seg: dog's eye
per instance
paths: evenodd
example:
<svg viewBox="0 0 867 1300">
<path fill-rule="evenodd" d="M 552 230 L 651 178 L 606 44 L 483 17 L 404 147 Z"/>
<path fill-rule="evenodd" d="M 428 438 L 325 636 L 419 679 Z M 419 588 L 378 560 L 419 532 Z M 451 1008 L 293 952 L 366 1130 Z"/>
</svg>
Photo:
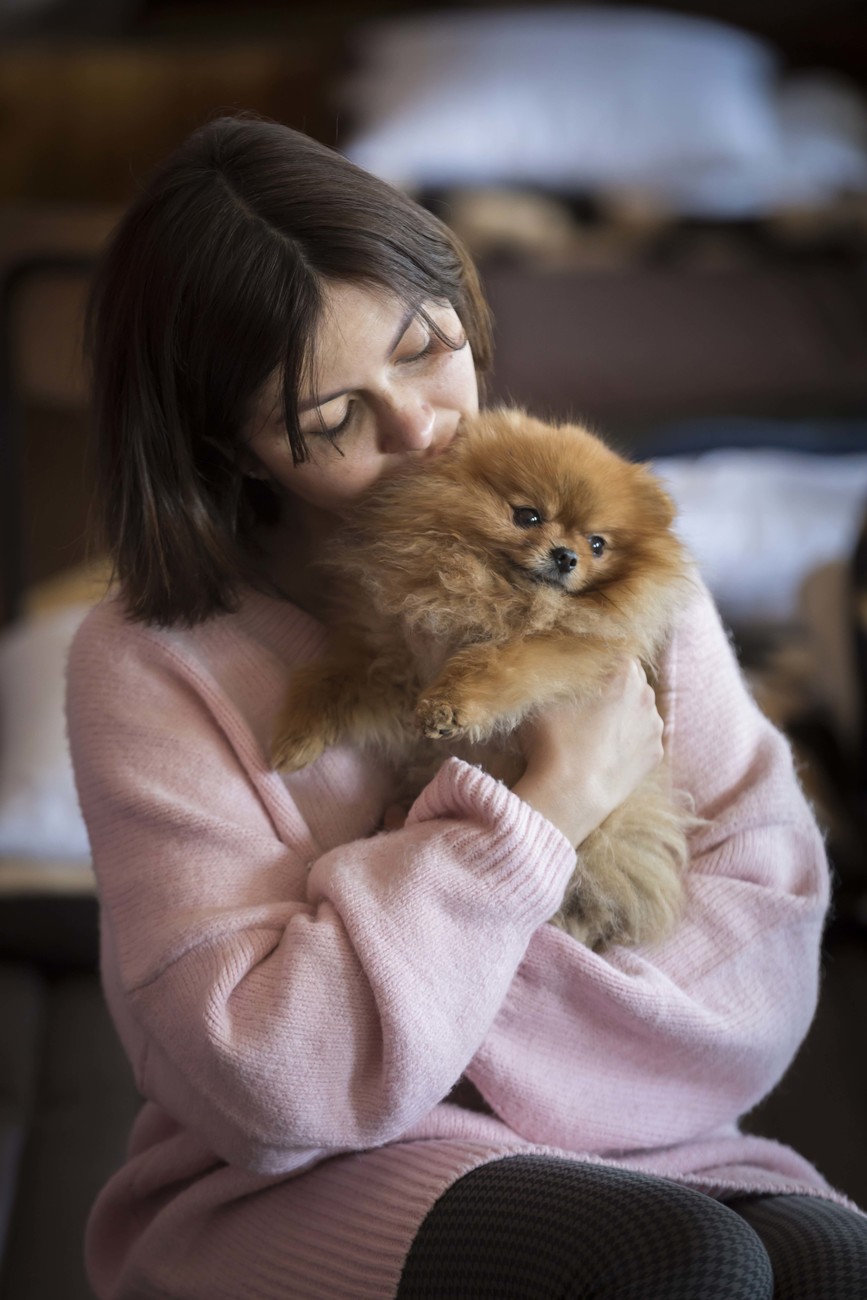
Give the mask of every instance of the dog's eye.
<svg viewBox="0 0 867 1300">
<path fill-rule="evenodd" d="M 602 555 L 606 547 L 606 543 L 604 538 L 598 535 L 592 535 L 587 539 L 593 556 L 598 556 Z"/>
<path fill-rule="evenodd" d="M 523 506 L 521 507 L 513 507 L 513 518 L 515 523 L 518 527 L 526 529 L 540 526 L 543 522 L 543 518 L 540 512 L 536 508 Z"/>
</svg>

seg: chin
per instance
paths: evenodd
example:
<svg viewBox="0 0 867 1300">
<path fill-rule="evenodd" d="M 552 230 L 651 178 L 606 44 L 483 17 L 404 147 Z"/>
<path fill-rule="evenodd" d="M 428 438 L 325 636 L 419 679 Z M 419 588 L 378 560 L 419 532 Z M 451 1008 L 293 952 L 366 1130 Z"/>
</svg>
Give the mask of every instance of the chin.
<svg viewBox="0 0 867 1300">
<path fill-rule="evenodd" d="M 294 673 L 275 730 L 272 752 L 274 765 L 291 773 L 315 761 L 328 746 L 347 740 L 392 762 L 404 799 L 412 799 L 448 754 L 469 759 L 511 785 L 524 769 L 514 732 L 532 711 L 559 698 L 588 699 L 598 692 L 618 661 L 635 655 L 654 681 L 659 661 L 693 589 L 693 563 L 676 534 L 674 505 L 650 470 L 624 459 L 580 424 L 547 424 L 511 407 L 465 416 L 449 446 L 433 457 L 407 463 L 360 497 L 321 564 L 331 600 L 332 647 L 323 659 Z M 579 864 L 553 923 L 592 948 L 658 943 L 672 931 L 681 910 L 688 835 L 695 823 L 686 796 L 671 790 L 665 763 L 581 846 Z"/>
</svg>

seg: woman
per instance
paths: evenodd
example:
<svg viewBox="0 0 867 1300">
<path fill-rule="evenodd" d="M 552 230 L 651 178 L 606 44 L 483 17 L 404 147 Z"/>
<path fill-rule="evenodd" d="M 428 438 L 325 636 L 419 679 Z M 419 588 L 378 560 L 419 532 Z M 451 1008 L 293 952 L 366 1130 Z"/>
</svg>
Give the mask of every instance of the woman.
<svg viewBox="0 0 867 1300">
<path fill-rule="evenodd" d="M 686 615 L 664 664 L 663 694 L 673 775 L 709 825 L 694 840 L 687 913 L 675 937 L 657 949 L 592 953 L 550 925 L 584 839 L 660 760 L 661 722 L 638 664 L 619 665 L 595 706 L 551 709 L 521 733 L 527 772 L 511 792 L 471 765 L 448 759 L 406 816 L 390 806 L 388 771 L 346 747 L 285 780 L 268 766 L 269 732 L 290 671 L 324 647 L 317 551 L 361 489 L 411 457 L 438 455 L 478 403 L 477 375 L 489 363 L 489 324 L 473 267 L 446 229 L 404 197 L 303 136 L 271 123 L 225 118 L 198 131 L 160 171 L 123 219 L 96 281 L 90 323 L 105 532 L 120 590 L 90 615 L 72 648 L 68 722 L 79 791 L 100 883 L 105 993 L 144 1098 L 126 1164 L 103 1191 L 90 1220 L 87 1249 L 91 1280 L 101 1300 L 138 1297 L 625 1296 L 854 1296 L 867 1259 L 864 1220 L 794 1151 L 738 1132 L 736 1120 L 781 1078 L 812 1018 L 828 876 L 819 834 L 797 786 L 785 742 L 753 707 L 708 596 Z"/>
</svg>

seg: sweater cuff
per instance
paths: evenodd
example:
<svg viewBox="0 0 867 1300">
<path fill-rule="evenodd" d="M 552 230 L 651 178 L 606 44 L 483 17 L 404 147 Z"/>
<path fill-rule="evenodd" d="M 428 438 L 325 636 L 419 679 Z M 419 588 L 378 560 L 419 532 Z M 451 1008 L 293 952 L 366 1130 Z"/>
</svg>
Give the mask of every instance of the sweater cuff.
<svg viewBox="0 0 867 1300">
<path fill-rule="evenodd" d="M 445 761 L 435 776 L 416 799 L 407 816 L 406 826 L 437 820 L 451 820 L 454 836 L 466 841 L 461 847 L 494 885 L 498 885 L 518 899 L 518 911 L 529 910 L 547 920 L 561 905 L 563 894 L 576 865 L 576 851 L 564 834 L 547 818 L 482 769 L 453 756 Z M 480 841 L 480 827 L 487 832 Z"/>
</svg>

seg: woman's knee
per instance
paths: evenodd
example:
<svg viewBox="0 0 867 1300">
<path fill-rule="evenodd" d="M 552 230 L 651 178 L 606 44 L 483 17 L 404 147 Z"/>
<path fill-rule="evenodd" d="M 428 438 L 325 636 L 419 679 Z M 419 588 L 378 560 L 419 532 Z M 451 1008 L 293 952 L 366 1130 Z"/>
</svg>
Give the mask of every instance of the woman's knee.
<svg viewBox="0 0 867 1300">
<path fill-rule="evenodd" d="M 773 1274 L 766 1250 L 752 1229 L 727 1206 L 705 1194 L 667 1180 L 651 1178 L 643 1185 L 637 1182 L 611 1187 L 626 1211 L 636 1215 L 636 1222 L 628 1229 L 621 1223 L 622 1230 L 612 1245 L 618 1251 L 628 1242 L 627 1291 L 612 1290 L 611 1295 L 664 1300 L 773 1300 Z M 639 1176 L 628 1174 L 630 1182 Z"/>
<path fill-rule="evenodd" d="M 774 1300 L 863 1300 L 867 1293 L 867 1219 L 839 1204 L 812 1196 L 793 1195 L 753 1197 L 735 1200 L 730 1204 L 760 1238 L 771 1261 L 775 1280 Z"/>
<path fill-rule="evenodd" d="M 756 1235 L 737 1214 L 713 1199 L 676 1183 L 620 1169 L 523 1154 L 482 1166 L 456 1182 L 431 1210 L 410 1250 L 399 1293 L 400 1300 L 442 1296 L 495 1297 L 499 1300 L 535 1300 L 540 1295 L 577 1298 L 616 1295 L 619 1300 L 770 1300 L 774 1290 L 769 1259 Z"/>
</svg>

